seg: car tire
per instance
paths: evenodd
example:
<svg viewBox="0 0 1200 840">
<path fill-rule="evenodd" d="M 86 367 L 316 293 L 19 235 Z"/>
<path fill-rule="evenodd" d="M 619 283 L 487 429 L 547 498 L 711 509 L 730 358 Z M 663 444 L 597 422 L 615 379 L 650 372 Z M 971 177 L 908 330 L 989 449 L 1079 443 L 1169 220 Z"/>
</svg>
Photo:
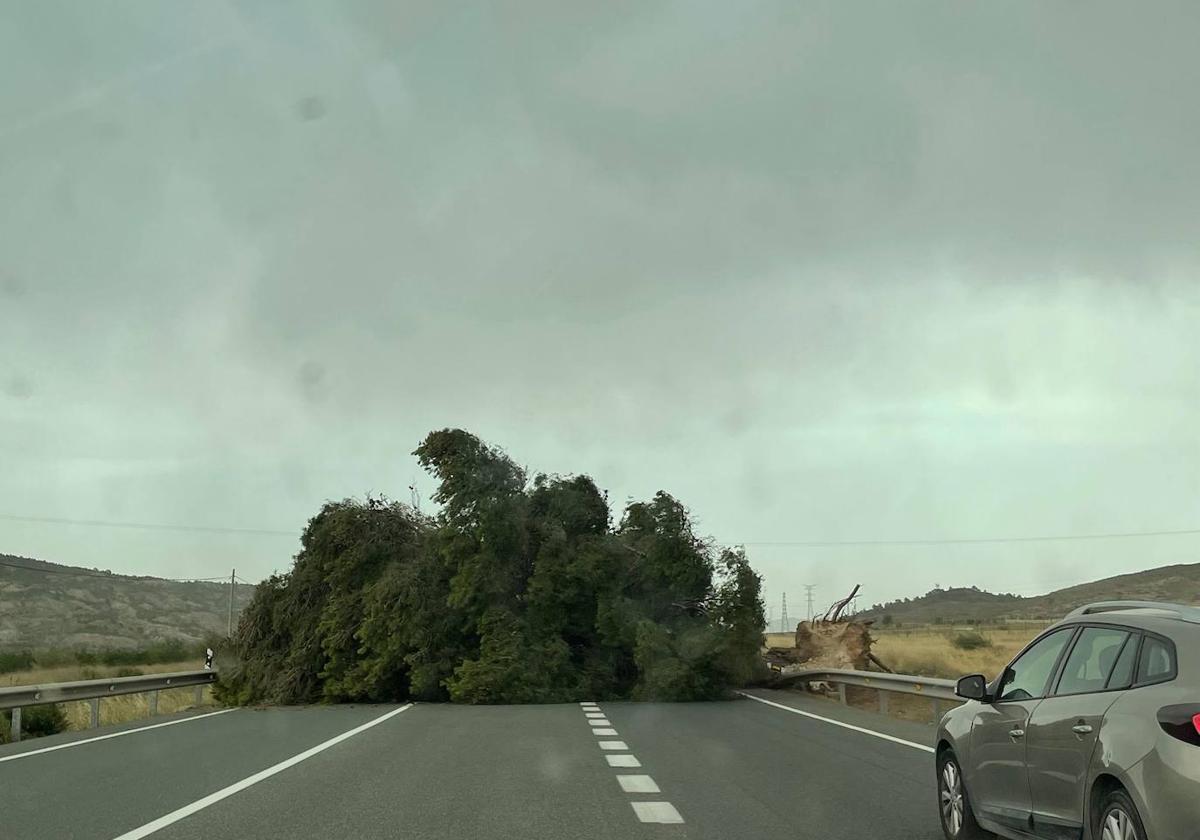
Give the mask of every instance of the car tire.
<svg viewBox="0 0 1200 840">
<path fill-rule="evenodd" d="M 1097 840 L 1146 840 L 1147 834 L 1136 807 L 1127 793 L 1122 789 L 1115 789 L 1104 796 L 1097 811 L 1098 818 L 1093 828 L 1093 837 Z"/>
<path fill-rule="evenodd" d="M 938 810 L 941 827 L 947 840 L 980 840 L 993 836 L 982 830 L 975 819 L 963 780 L 960 766 L 952 750 L 945 750 L 938 757 L 936 765 L 937 772 Z"/>
</svg>

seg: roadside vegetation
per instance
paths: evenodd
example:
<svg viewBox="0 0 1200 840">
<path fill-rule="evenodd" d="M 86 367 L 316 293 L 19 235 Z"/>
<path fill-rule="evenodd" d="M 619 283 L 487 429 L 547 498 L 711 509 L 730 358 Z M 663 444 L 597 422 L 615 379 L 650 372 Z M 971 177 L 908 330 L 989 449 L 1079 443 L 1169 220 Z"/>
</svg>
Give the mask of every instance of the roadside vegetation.
<svg viewBox="0 0 1200 840">
<path fill-rule="evenodd" d="M 0 687 L 38 684 L 194 670 L 203 664 L 192 657 L 184 660 L 133 665 L 95 665 L 61 664 L 50 667 L 37 667 L 0 674 Z M 90 721 L 90 709 L 87 702 L 64 703 L 25 707 L 22 711 L 22 738 L 30 738 L 66 731 L 87 729 Z M 100 706 L 100 723 L 105 726 L 149 717 L 149 700 L 146 694 L 103 697 Z M 168 714 L 196 707 L 194 686 L 159 692 L 158 714 Z M 0 711 L 0 743 L 7 743 L 11 731 L 11 714 Z M 205 688 L 203 706 L 212 705 L 210 689 Z M 123 660 L 128 657 L 127 651 L 107 658 Z M 57 661 L 58 657 L 49 657 L 50 661 Z"/>
<path fill-rule="evenodd" d="M 111 670 L 115 668 L 187 663 L 186 668 L 193 668 L 203 664 L 204 645 L 185 644 L 179 641 L 167 641 L 140 648 L 101 650 L 49 648 L 35 651 L 25 650 L 0 652 L 0 684 L 27 684 L 43 680 L 26 678 L 32 673 L 57 670 L 65 672 L 93 670 L 97 676 L 118 676 Z M 23 675 L 20 682 L 13 682 L 7 678 L 14 674 Z M 94 677 L 80 676 L 75 679 L 86 679 Z"/>
<path fill-rule="evenodd" d="M 740 550 L 720 549 L 697 535 L 685 506 L 665 493 L 627 505 L 616 524 L 605 495 L 585 476 L 538 475 L 531 480 L 506 454 L 462 430 L 432 432 L 414 453 L 439 483 L 434 498 L 441 510 L 434 518 L 382 497 L 328 503 L 308 523 L 292 570 L 263 582 L 242 615 L 234 641 L 234 657 L 219 661 L 218 699 L 231 703 L 274 702 L 440 700 L 468 703 L 518 703 L 621 698 L 684 700 L 718 697 L 761 674 L 760 644 L 764 627 L 759 578 Z"/>
<path fill-rule="evenodd" d="M 982 673 L 989 678 L 995 677 L 1020 649 L 1047 626 L 1048 622 L 1031 622 L 991 627 L 973 626 L 963 628 L 945 627 L 907 627 L 897 630 L 876 625 L 872 629 L 875 640 L 873 651 L 885 664 L 898 673 L 954 679 L 970 673 Z"/>
</svg>

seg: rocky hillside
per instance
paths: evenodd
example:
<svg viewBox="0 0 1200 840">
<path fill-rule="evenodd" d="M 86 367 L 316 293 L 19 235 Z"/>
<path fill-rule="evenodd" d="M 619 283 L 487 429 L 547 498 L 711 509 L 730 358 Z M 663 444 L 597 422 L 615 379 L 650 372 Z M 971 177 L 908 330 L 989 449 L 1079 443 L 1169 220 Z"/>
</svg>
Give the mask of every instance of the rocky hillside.
<svg viewBox="0 0 1200 840">
<path fill-rule="evenodd" d="M 200 642 L 211 636 L 224 636 L 228 625 L 229 583 L 175 582 L 149 577 L 131 577 L 0 554 L 0 651 L 55 648 L 90 649 L 136 648 L 163 641 Z M 248 602 L 253 587 L 239 584 L 236 591 L 235 613 Z"/>
<path fill-rule="evenodd" d="M 904 624 L 967 623 L 972 621 L 989 622 L 1010 619 L 1058 619 L 1074 608 L 1090 602 L 1109 600 L 1145 600 L 1200 604 L 1200 563 L 1166 566 L 1078 585 L 1031 597 L 992 593 L 972 588 L 936 589 L 921 597 L 876 605 L 860 614 L 861 618 Z"/>
</svg>

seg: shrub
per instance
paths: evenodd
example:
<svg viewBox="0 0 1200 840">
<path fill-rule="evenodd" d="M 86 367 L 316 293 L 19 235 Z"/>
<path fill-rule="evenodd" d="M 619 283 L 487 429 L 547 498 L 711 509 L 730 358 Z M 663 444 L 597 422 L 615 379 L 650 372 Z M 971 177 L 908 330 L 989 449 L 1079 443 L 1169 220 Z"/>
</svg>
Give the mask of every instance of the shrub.
<svg viewBox="0 0 1200 840">
<path fill-rule="evenodd" d="M 33 667 L 34 659 L 31 651 L 14 652 L 0 653 L 0 674 L 28 670 Z"/>
<path fill-rule="evenodd" d="M 951 644 L 956 648 L 962 650 L 976 650 L 981 648 L 990 647 L 992 643 L 988 638 L 976 631 L 968 631 L 954 635 L 951 639 Z"/>
<path fill-rule="evenodd" d="M 61 706 L 56 704 L 22 707 L 21 722 L 22 737 L 38 737 L 55 734 L 67 730 L 67 720 Z M 4 711 L 3 716 L 3 732 L 6 739 L 11 731 L 11 711 Z"/>
<path fill-rule="evenodd" d="M 46 649 L 36 651 L 34 655 L 34 661 L 37 668 L 54 668 L 78 664 L 74 651 L 63 649 Z"/>
<path fill-rule="evenodd" d="M 126 667 L 121 667 L 116 670 L 113 676 L 118 678 L 123 677 L 135 677 L 144 675 L 144 671 L 138 668 Z"/>
</svg>

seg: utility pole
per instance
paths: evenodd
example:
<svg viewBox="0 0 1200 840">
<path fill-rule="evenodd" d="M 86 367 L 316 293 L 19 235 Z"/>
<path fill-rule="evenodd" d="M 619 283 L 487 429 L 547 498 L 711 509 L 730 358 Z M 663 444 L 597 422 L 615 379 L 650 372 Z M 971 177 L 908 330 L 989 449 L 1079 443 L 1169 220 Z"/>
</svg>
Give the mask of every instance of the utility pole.
<svg viewBox="0 0 1200 840">
<path fill-rule="evenodd" d="M 788 632 L 788 628 L 789 620 L 788 615 L 786 593 L 782 593 L 781 620 L 781 632 Z"/>
<path fill-rule="evenodd" d="M 807 584 L 805 586 L 806 593 L 808 622 L 811 624 L 813 617 L 813 602 L 815 585 Z"/>
<path fill-rule="evenodd" d="M 228 627 L 228 636 L 232 639 L 234 626 L 234 596 L 236 581 L 236 568 L 231 571 L 229 598 Z"/>
</svg>

